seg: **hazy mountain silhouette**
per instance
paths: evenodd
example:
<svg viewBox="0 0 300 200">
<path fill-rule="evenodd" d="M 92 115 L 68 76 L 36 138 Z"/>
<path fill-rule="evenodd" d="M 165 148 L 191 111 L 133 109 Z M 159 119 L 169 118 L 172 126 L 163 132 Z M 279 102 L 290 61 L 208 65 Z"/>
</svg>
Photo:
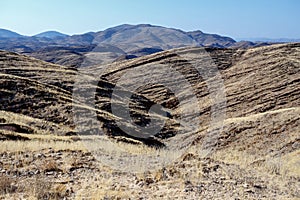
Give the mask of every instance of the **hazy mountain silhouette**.
<svg viewBox="0 0 300 200">
<path fill-rule="evenodd" d="M 0 38 L 18 38 L 23 37 L 23 36 L 15 32 L 8 30 L 4 29 L 0 29 Z"/>
<path fill-rule="evenodd" d="M 60 37 L 66 37 L 70 35 L 65 34 L 55 31 L 45 31 L 47 32 L 43 32 L 39 34 L 35 35 L 35 37 L 42 37 L 54 39 Z"/>
<path fill-rule="evenodd" d="M 232 38 L 214 34 L 203 33 L 201 30 L 187 32 L 177 29 L 147 24 L 132 25 L 124 24 L 115 27 L 109 28 L 103 31 L 95 32 L 90 32 L 71 36 L 54 31 L 49 31 L 41 33 L 31 37 L 12 32 L 8 30 L 0 29 L 0 49 L 24 54 L 32 56 L 42 60 L 62 65 L 78 67 L 84 65 L 109 63 L 116 60 L 129 59 L 151 54 L 159 51 L 182 47 L 201 46 L 219 48 L 245 48 L 257 46 L 262 46 L 271 44 L 272 42 L 265 43 L 259 42 L 237 42 Z M 82 63 L 83 60 L 89 60 L 88 62 Z"/>
<path fill-rule="evenodd" d="M 296 42 L 300 42 L 300 38 L 297 39 L 293 38 L 271 38 L 259 37 L 257 38 L 239 38 L 236 40 L 241 41 L 245 41 L 258 42 L 262 42 L 279 43 L 285 43 Z"/>
</svg>

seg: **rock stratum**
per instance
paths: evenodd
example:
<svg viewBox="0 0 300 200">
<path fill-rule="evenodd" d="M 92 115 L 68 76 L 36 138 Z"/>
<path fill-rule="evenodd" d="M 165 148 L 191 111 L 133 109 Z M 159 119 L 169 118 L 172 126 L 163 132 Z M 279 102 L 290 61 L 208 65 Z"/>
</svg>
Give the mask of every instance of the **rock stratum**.
<svg viewBox="0 0 300 200">
<path fill-rule="evenodd" d="M 138 181 L 135 186 L 128 190 L 138 197 L 140 188 L 151 198 L 158 198 L 163 187 L 168 187 L 167 197 L 176 196 L 190 198 L 215 198 L 219 197 L 252 199 L 263 198 L 299 198 L 300 179 L 299 168 L 300 140 L 299 135 L 300 117 L 300 43 L 291 43 L 244 49 L 228 49 L 189 47 L 169 50 L 130 60 L 104 65 L 95 65 L 82 68 L 66 67 L 49 63 L 19 54 L 0 51 L 0 113 L 0 130 L 1 140 L 31 140 L 27 135 L 41 134 L 61 137 L 79 134 L 86 135 L 104 134 L 113 140 L 158 148 L 183 148 L 187 146 L 195 150 L 191 150 L 164 169 L 162 177 L 158 178 L 153 177 Z M 162 84 L 147 81 L 147 77 L 163 73 L 156 66 L 165 67 L 180 72 L 188 83 L 197 99 L 199 113 L 187 115 L 188 122 L 194 119 L 200 122 L 199 129 L 191 130 L 182 121 L 180 117 L 182 110 L 195 110 L 195 105 L 183 100 L 189 98 L 188 88 L 182 87 L 179 96 Z M 216 101 L 211 98 L 216 88 L 209 86 L 210 81 L 214 80 L 216 74 L 210 73 L 205 76 L 194 68 L 194 63 L 204 62 L 202 58 L 209 58 L 221 78 L 224 94 Z M 150 136 L 139 136 L 124 131 L 120 126 L 134 130 L 138 127 L 156 126 L 161 120 L 165 122 L 161 130 Z M 124 118 L 122 95 L 131 94 L 129 109 L 130 118 Z M 180 85 L 177 79 L 166 77 L 165 85 Z M 136 78 L 145 84 L 131 91 L 127 89 L 136 84 Z M 132 72 L 131 78 L 122 80 L 127 87 L 118 85 L 127 72 Z M 212 118 L 217 114 L 222 114 L 219 123 L 211 124 Z M 164 107 L 150 112 L 149 108 L 158 103 Z M 209 155 L 202 156 L 204 146 L 210 149 Z M 112 103 L 121 112 L 112 112 Z M 141 80 L 140 73 L 145 73 Z M 197 175 L 191 173 L 198 170 Z M 131 179 L 124 180 L 125 184 Z M 211 135 L 215 131 L 219 134 Z M 183 180 L 183 187 L 179 180 Z M 219 113 L 218 109 L 225 112 Z"/>
</svg>

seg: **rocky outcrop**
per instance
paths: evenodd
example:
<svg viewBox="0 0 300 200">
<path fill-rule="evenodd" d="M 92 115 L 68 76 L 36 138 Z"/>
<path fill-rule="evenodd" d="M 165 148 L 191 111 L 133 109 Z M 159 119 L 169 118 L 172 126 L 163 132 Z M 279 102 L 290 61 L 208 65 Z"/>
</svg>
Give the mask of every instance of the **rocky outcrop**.
<svg viewBox="0 0 300 200">
<path fill-rule="evenodd" d="M 297 62 L 299 43 L 284 45 L 276 45 L 245 50 L 233 49 L 223 49 L 206 48 L 204 52 L 202 48 L 186 48 L 162 52 L 129 61 L 117 62 L 109 65 L 86 67 L 81 72 L 73 68 L 54 65 L 24 56 L 5 52 L 1 52 L 0 64 L 1 82 L 1 110 L 26 115 L 30 117 L 55 123 L 75 127 L 73 119 L 73 107 L 79 108 L 80 112 L 96 113 L 97 119 L 95 123 L 83 120 L 82 123 L 92 124 L 84 133 L 89 134 L 96 134 L 101 127 L 106 134 L 114 136 L 124 136 L 136 139 L 140 138 L 129 134 L 120 129 L 122 125 L 126 128 L 132 125 L 136 128 L 142 127 L 141 131 L 146 130 L 153 120 L 159 123 L 163 120 L 164 124 L 160 131 L 151 136 L 166 145 L 180 132 L 187 127 L 182 126 L 183 122 L 180 118 L 181 109 L 191 109 L 189 104 L 180 105 L 181 101 L 171 89 L 162 84 L 178 85 L 178 79 L 165 76 L 166 82 L 148 82 L 131 91 L 125 87 L 119 87 L 117 94 L 115 89 L 121 80 L 128 85 L 134 85 L 136 80 L 150 80 L 151 76 L 162 73 L 161 69 L 154 66 L 167 67 L 180 73 L 188 83 L 198 101 L 199 115 L 189 115 L 187 119 L 197 118 L 201 123 L 200 127 L 206 127 L 210 125 L 212 118 L 212 112 L 211 92 L 204 77 L 192 66 L 196 62 L 200 61 L 207 55 L 221 75 L 225 91 L 224 100 L 226 104 L 226 118 L 238 118 L 271 111 L 299 106 L 299 67 Z M 84 76 L 96 78 L 97 84 L 87 81 L 83 88 L 94 88 L 94 96 L 87 97 L 90 102 L 95 102 L 94 108 L 84 105 L 87 99 L 77 99 L 74 95 L 74 84 L 78 84 Z M 125 118 L 121 111 L 124 107 L 122 100 L 122 94 L 132 93 L 129 106 L 129 111 L 130 118 Z M 122 80 L 123 75 L 131 71 L 145 74 L 142 79 L 136 79 L 133 72 L 132 79 Z M 120 107 L 120 112 L 113 113 L 111 109 L 112 95 L 115 91 L 115 107 Z M 151 106 L 161 104 L 164 108 L 155 112 L 150 111 Z M 183 92 L 190 89 L 182 87 Z M 184 133 L 190 133 L 187 129 Z"/>
</svg>

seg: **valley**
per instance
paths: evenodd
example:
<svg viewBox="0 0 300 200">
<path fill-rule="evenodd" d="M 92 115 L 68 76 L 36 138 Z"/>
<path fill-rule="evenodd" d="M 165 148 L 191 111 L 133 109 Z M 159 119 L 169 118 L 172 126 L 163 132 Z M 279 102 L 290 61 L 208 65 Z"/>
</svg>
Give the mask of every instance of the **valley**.
<svg viewBox="0 0 300 200">
<path fill-rule="evenodd" d="M 226 48 L 190 46 L 194 41 L 185 46 L 155 46 L 156 50 L 147 49 L 151 54 L 142 54 L 133 59 L 122 59 L 114 61 L 99 62 L 98 58 L 103 59 L 102 50 L 116 51 L 122 55 L 125 49 L 121 50 L 114 46 L 96 46 L 89 51 L 82 59 L 65 52 L 52 54 L 60 61 L 47 62 L 35 53 L 0 51 L 0 157 L 0 194 L 2 199 L 140 199 L 171 199 L 175 196 L 180 199 L 299 199 L 300 165 L 299 161 L 300 147 L 299 129 L 300 121 L 300 75 L 300 43 L 277 44 L 248 48 Z M 130 119 L 122 112 L 126 105 L 123 101 L 127 94 L 131 94 L 129 108 Z M 130 41 L 132 45 L 124 44 L 128 52 L 147 47 Z M 160 121 L 164 121 L 162 128 L 149 137 L 146 133 L 152 127 L 160 126 Z M 103 40 L 113 33 L 114 29 L 97 35 L 97 40 Z M 168 70 L 180 72 L 177 79 L 175 74 L 168 76 Z M 130 26 L 118 27 L 131 32 Z M 163 105 L 162 111 L 152 105 Z M 196 98 L 196 102 L 190 101 L 192 95 Z M 192 126 L 195 121 L 200 123 L 197 127 Z M 113 38 L 116 43 L 120 42 L 117 36 Z M 185 110 L 187 118 L 181 118 Z M 78 65 L 77 58 L 83 63 Z M 64 60 L 75 64 L 66 64 Z M 115 44 L 112 39 L 110 45 Z"/>
</svg>

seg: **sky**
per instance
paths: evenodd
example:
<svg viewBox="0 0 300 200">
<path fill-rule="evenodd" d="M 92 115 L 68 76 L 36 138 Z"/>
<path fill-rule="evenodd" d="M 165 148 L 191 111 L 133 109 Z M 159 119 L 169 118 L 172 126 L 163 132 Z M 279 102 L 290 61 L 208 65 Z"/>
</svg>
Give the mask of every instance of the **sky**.
<svg viewBox="0 0 300 200">
<path fill-rule="evenodd" d="M 0 0 L 0 28 L 8 29 L 24 35 L 33 35 L 44 31 L 53 30 L 68 34 L 79 34 L 91 31 L 100 31 L 110 27 L 122 24 L 151 24 L 181 29 L 185 31 L 198 30 L 209 33 L 214 33 L 237 38 L 257 38 L 261 37 L 274 38 L 300 38 L 300 0 L 105 0 L 107 1 L 99 0 Z"/>
</svg>

